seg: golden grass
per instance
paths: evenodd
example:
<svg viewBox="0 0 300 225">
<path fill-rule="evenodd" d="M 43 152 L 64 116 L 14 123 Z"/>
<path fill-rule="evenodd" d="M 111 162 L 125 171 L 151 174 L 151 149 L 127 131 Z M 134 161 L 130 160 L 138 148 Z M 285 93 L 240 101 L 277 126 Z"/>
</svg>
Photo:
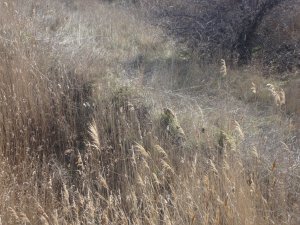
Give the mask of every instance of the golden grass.
<svg viewBox="0 0 300 225">
<path fill-rule="evenodd" d="M 299 220 L 299 209 L 297 172 L 299 167 L 294 157 L 295 152 L 274 150 L 276 161 L 271 157 L 265 157 L 269 141 L 265 139 L 253 140 L 256 131 L 254 127 L 261 125 L 260 121 L 247 120 L 223 106 L 211 111 L 208 106 L 203 111 L 198 101 L 189 96 L 176 92 L 149 89 L 136 85 L 139 81 L 127 79 L 120 74 L 128 75 L 125 67 L 141 53 L 149 59 L 167 57 L 175 52 L 170 46 L 171 41 L 163 40 L 161 31 L 132 16 L 123 8 L 90 0 L 86 5 L 77 1 L 67 6 L 58 1 L 49 2 L 49 8 L 44 8 L 43 1 L 31 1 L 27 4 L 18 1 L 0 2 L 1 27 L 0 32 L 0 99 L 1 105 L 0 116 L 0 224 L 48 224 L 52 225 L 69 224 L 205 224 L 297 224 Z M 280 145 L 283 149 L 295 148 L 295 144 L 287 141 Z M 172 72 L 164 64 L 156 70 Z M 50 22 L 44 21 L 41 15 L 49 16 Z M 282 139 L 289 138 L 292 134 L 283 134 Z M 217 68 L 214 72 L 217 78 L 219 72 Z M 138 67 L 143 76 L 145 71 Z M 81 21 L 80 29 L 76 24 Z M 157 43 L 161 48 L 154 48 Z"/>
</svg>

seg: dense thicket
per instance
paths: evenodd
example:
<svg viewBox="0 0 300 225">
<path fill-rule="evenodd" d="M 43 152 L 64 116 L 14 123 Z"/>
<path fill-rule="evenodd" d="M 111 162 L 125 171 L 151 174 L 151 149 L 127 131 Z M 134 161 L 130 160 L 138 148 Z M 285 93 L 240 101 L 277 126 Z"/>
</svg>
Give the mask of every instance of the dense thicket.
<svg viewBox="0 0 300 225">
<path fill-rule="evenodd" d="M 158 21 L 168 31 L 182 41 L 189 43 L 189 46 L 196 51 L 198 55 L 204 59 L 209 60 L 222 57 L 225 58 L 233 64 L 240 65 L 246 65 L 250 63 L 255 59 L 261 62 L 270 69 L 282 72 L 285 71 L 292 71 L 299 67 L 299 14 L 300 6 L 299 1 L 295 0 L 200 0 L 173 1 L 162 0 L 158 1 L 152 1 L 145 3 L 147 9 L 152 9 L 158 16 Z"/>
</svg>

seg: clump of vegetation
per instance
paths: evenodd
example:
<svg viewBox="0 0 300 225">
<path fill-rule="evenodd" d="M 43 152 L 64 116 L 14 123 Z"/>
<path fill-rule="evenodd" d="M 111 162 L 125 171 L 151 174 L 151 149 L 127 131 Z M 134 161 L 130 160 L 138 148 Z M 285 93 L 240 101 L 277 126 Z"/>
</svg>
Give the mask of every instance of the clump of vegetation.
<svg viewBox="0 0 300 225">
<path fill-rule="evenodd" d="M 164 131 L 165 129 L 167 134 L 168 133 L 171 137 L 175 143 L 179 144 L 183 142 L 185 139 L 185 134 L 182 128 L 179 123 L 177 118 L 173 111 L 170 109 L 166 108 L 162 111 L 164 111 L 161 116 L 161 124 Z"/>
</svg>

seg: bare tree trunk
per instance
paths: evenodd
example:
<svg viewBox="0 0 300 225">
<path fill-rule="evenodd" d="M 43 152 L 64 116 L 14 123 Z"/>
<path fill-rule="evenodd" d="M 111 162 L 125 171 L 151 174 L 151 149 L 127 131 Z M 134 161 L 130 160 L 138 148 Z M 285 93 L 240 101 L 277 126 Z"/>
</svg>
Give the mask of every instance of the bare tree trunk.
<svg viewBox="0 0 300 225">
<path fill-rule="evenodd" d="M 261 5 L 254 16 L 250 15 L 243 26 L 243 29 L 240 34 L 233 48 L 235 50 L 239 53 L 238 65 L 243 65 L 247 64 L 251 61 L 252 53 L 252 42 L 256 31 L 263 19 L 271 9 L 272 9 L 278 5 L 285 0 L 267 0 L 266 2 Z"/>
</svg>

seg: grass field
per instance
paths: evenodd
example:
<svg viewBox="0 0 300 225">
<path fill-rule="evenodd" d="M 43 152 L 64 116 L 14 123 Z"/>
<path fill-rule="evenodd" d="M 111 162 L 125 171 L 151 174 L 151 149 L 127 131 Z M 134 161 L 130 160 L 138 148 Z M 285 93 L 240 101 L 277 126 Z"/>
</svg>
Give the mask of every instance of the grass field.
<svg viewBox="0 0 300 225">
<path fill-rule="evenodd" d="M 251 225 L 288 224 L 295 225 L 300 223 L 299 85 L 297 73 L 287 81 L 263 77 L 260 66 L 232 69 L 219 58 L 209 65 L 200 62 L 184 43 L 179 43 L 158 26 L 151 24 L 141 10 L 128 4 L 117 4 L 100 1 L 44 1 L 40 0 L 20 1 L 0 1 L 0 218 L 0 225 L 23 225 L 36 224 L 47 225 L 76 224 L 193 225 L 199 224 L 208 225 Z"/>
</svg>

